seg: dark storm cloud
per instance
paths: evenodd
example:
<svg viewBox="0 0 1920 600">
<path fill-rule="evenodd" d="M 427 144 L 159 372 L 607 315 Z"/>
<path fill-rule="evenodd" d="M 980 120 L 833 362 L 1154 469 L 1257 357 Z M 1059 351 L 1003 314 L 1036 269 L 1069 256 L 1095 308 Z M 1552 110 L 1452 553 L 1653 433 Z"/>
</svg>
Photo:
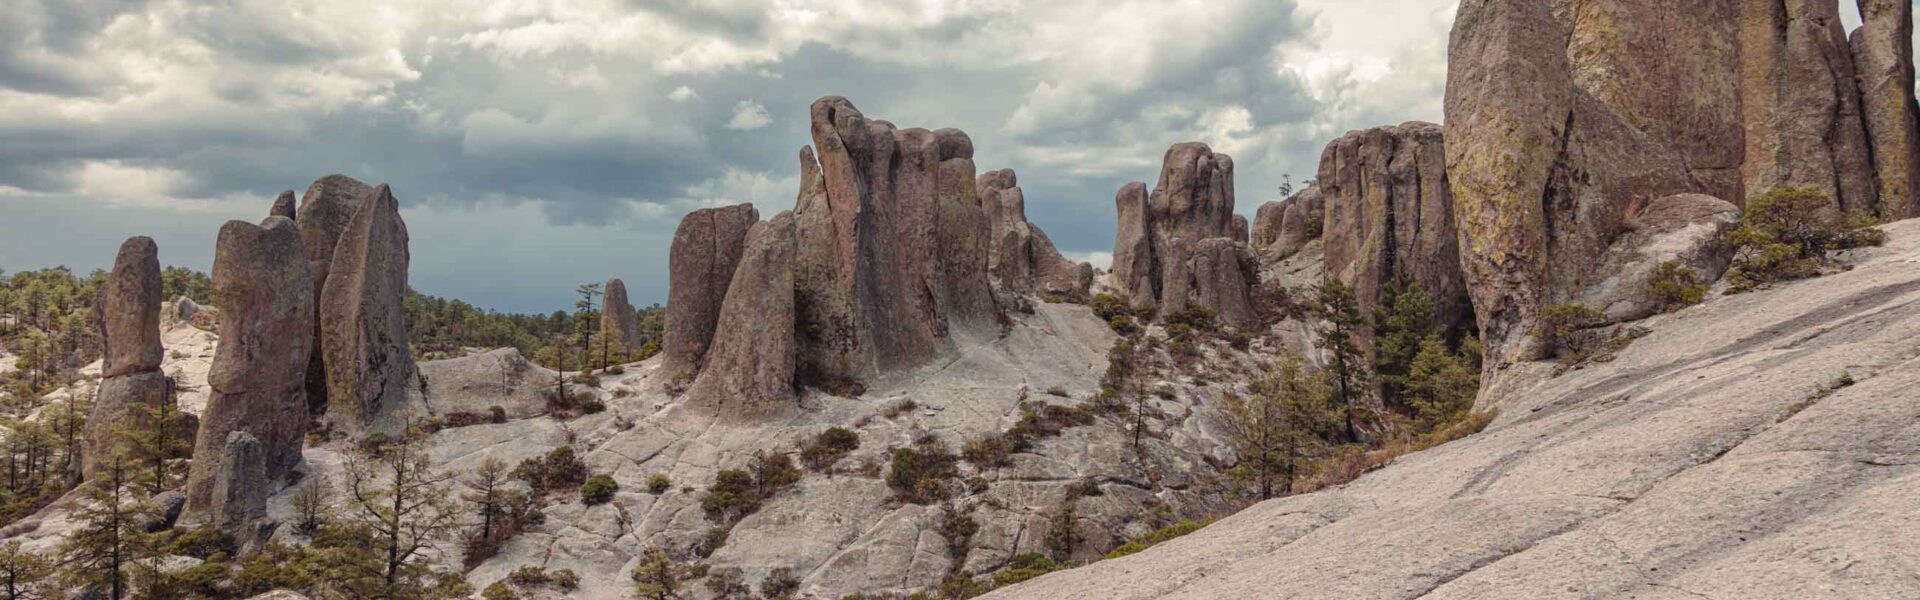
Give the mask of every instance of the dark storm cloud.
<svg viewBox="0 0 1920 600">
<path fill-rule="evenodd" d="M 517 311 L 562 307 L 573 283 L 623 276 L 638 303 L 664 298 L 665 244 L 684 211 L 717 203 L 754 202 L 767 214 L 792 206 L 799 148 L 808 143 L 807 105 L 823 95 L 846 95 L 871 116 L 907 127 L 958 127 L 973 136 L 979 169 L 1015 168 L 1029 196 L 1028 213 L 1070 254 L 1089 255 L 1111 249 L 1112 191 L 1127 180 L 1152 180 L 1166 145 L 1196 138 L 1237 156 L 1243 212 L 1250 212 L 1283 171 L 1310 172 L 1320 145 L 1352 115 L 1375 116 L 1351 92 L 1381 78 L 1352 78 L 1353 52 L 1319 52 L 1310 13 L 1379 0 L 1255 0 L 1071 0 L 1041 3 L 798 1 L 776 5 L 742 0 L 571 0 L 537 3 L 244 0 L 165 2 L 0 0 L 0 248 L 1 266 L 16 270 L 60 261 L 82 269 L 105 264 L 119 239 L 143 232 L 166 238 L 169 261 L 206 269 L 214 230 L 227 218 L 257 218 L 272 195 L 335 172 L 393 185 L 415 233 L 413 281 L 423 290 Z M 42 236 L 55 223 L 85 239 Z M 1449 0 L 1392 0 L 1439 6 Z"/>
</svg>

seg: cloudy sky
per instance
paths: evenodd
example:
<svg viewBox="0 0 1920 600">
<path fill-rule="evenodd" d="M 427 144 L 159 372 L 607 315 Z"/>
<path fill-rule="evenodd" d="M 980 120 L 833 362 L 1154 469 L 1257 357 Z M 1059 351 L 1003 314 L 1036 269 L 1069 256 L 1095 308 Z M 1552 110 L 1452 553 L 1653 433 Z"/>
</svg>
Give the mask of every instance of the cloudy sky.
<svg viewBox="0 0 1920 600">
<path fill-rule="evenodd" d="M 347 0 L 0 0 L 0 267 L 10 271 L 63 264 L 82 271 L 107 266 L 125 236 L 152 235 L 166 263 L 209 269 L 215 231 L 227 219 L 259 220 L 276 194 L 334 172 L 393 186 L 413 235 L 412 282 L 417 289 L 502 310 L 546 311 L 569 306 L 574 284 L 621 276 L 638 304 L 665 300 L 666 251 L 679 215 L 699 207 L 752 201 L 766 216 L 791 207 L 797 187 L 797 150 L 807 143 L 807 105 L 822 95 L 846 95 L 866 114 L 905 126 L 960 127 L 973 137 L 979 169 L 1015 168 L 1027 193 L 1029 214 L 1068 254 L 1104 265 L 1113 238 L 1112 192 L 1128 180 L 1152 181 L 1168 144 L 1196 139 L 1235 156 L 1241 213 L 1273 198 L 1283 175 L 1310 178 L 1323 144 L 1350 128 L 1440 118 L 1445 42 L 1455 0 L 421 0 L 399 3 Z"/>
</svg>

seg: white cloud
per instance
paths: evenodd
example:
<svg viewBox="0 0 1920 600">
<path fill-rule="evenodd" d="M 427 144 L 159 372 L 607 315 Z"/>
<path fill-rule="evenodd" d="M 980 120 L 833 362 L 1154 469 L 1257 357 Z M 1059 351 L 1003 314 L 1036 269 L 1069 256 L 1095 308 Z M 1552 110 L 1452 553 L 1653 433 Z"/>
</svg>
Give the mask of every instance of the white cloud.
<svg viewBox="0 0 1920 600">
<path fill-rule="evenodd" d="M 685 102 L 693 99 L 697 97 L 697 93 L 689 86 L 682 85 L 674 89 L 667 97 L 674 102 Z"/>
<path fill-rule="evenodd" d="M 1112 253 L 1107 251 L 1095 251 L 1091 252 L 1071 252 L 1063 253 L 1064 257 L 1071 261 L 1088 263 L 1095 268 L 1104 270 L 1110 269 L 1113 257 Z"/>
<path fill-rule="evenodd" d="M 771 123 L 772 119 L 766 108 L 754 100 L 743 100 L 735 104 L 733 115 L 726 125 L 727 129 L 742 131 L 756 130 L 765 127 Z"/>
</svg>

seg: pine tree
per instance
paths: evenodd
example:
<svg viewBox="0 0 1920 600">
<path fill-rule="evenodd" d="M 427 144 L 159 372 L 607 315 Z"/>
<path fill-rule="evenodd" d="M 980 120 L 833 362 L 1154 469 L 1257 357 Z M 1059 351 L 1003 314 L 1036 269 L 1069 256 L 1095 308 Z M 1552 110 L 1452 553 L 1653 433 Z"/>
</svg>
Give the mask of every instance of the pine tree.
<svg viewBox="0 0 1920 600">
<path fill-rule="evenodd" d="M 595 309 L 595 299 L 602 295 L 602 283 L 590 283 L 577 286 L 576 292 L 580 297 L 575 306 L 576 310 L 575 327 L 581 341 L 583 371 L 591 375 L 595 366 L 586 359 L 591 354 L 593 329 L 598 322 L 599 311 Z M 604 366 L 605 358 L 603 351 L 602 363 Z"/>
<path fill-rule="evenodd" d="M 504 462 L 489 456 L 471 473 L 460 482 L 470 491 L 463 495 L 462 499 L 475 505 L 480 517 L 481 527 L 479 538 L 483 540 L 493 540 L 496 520 L 501 514 L 504 507 L 506 490 L 504 486 L 510 480 L 510 469 Z"/>
<path fill-rule="evenodd" d="M 125 568 L 139 558 L 146 537 L 143 524 L 151 510 L 131 480 L 132 470 L 126 458 L 116 455 L 106 460 L 99 477 L 85 485 L 81 501 L 76 504 L 70 518 L 79 525 L 68 533 L 62 544 L 67 583 L 72 587 L 105 591 L 109 600 L 119 600 L 125 597 L 128 588 Z"/>
<path fill-rule="evenodd" d="M 1239 461 L 1232 473 L 1234 478 L 1254 484 L 1263 500 L 1279 495 L 1291 494 L 1294 483 L 1313 459 L 1312 451 L 1323 444 L 1323 434 L 1337 428 L 1338 418 L 1333 407 L 1328 405 L 1329 396 L 1324 374 L 1309 372 L 1298 354 L 1289 352 L 1282 356 L 1279 368 L 1253 383 L 1249 397 L 1227 396 L 1224 406 L 1226 432 Z"/>
<path fill-rule="evenodd" d="M 354 523 L 371 533 L 381 583 L 378 597 L 389 599 L 415 597 L 426 568 L 419 563 L 457 529 L 458 513 L 444 488 L 449 477 L 433 472 L 419 432 L 411 431 L 395 442 L 350 456 L 348 460 L 348 511 Z"/>
<path fill-rule="evenodd" d="M 1329 360 L 1328 368 L 1333 380 L 1332 393 L 1343 409 L 1344 434 L 1348 442 L 1361 443 L 1356 405 L 1365 397 L 1368 387 L 1367 362 L 1353 336 L 1364 323 L 1353 289 L 1338 279 L 1330 277 L 1314 289 L 1315 301 L 1312 312 L 1318 320 L 1316 346 L 1325 352 Z"/>
<path fill-rule="evenodd" d="M 645 552 L 642 561 L 636 565 L 632 573 L 636 596 L 643 600 L 673 600 L 678 598 L 681 579 L 686 575 L 686 568 L 673 560 L 660 548 L 648 548 Z"/>
<path fill-rule="evenodd" d="M 1375 353 L 1374 366 L 1382 401 L 1389 406 L 1406 406 L 1406 400 L 1402 396 L 1409 370 L 1423 340 L 1438 333 L 1438 328 L 1434 318 L 1434 306 L 1431 296 L 1409 279 L 1402 277 L 1394 280 L 1389 286 L 1386 302 L 1375 310 Z"/>
<path fill-rule="evenodd" d="M 53 573 L 53 564 L 47 559 L 24 549 L 21 541 L 15 540 L 0 544 L 0 600 L 50 600 L 54 592 L 50 578 Z"/>
<path fill-rule="evenodd" d="M 1417 428 L 1421 431 L 1431 431 L 1455 419 L 1471 410 L 1479 389 L 1479 341 L 1468 337 L 1459 353 L 1450 352 L 1438 336 L 1431 336 L 1421 342 L 1419 352 L 1412 362 L 1407 380 L 1406 395 L 1410 404 L 1415 410 Z"/>
<path fill-rule="evenodd" d="M 147 488 L 149 494 L 157 494 L 176 485 L 180 470 L 174 469 L 170 461 L 175 457 L 191 453 L 191 442 L 180 435 L 182 422 L 185 418 L 179 409 L 176 398 L 177 380 L 171 376 L 165 380 L 165 390 L 158 406 L 137 405 L 133 407 L 137 417 L 128 421 L 133 424 L 119 433 L 130 442 L 133 456 L 144 465 L 142 472 L 135 477 L 136 481 Z"/>
</svg>

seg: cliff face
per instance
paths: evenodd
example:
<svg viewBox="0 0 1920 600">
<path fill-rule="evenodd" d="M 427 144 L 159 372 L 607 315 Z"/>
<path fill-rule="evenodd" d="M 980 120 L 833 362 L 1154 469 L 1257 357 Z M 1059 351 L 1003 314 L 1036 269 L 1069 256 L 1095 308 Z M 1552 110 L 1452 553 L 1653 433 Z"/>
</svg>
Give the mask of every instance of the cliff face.
<svg viewBox="0 0 1920 600">
<path fill-rule="evenodd" d="M 1900 216 L 1911 203 L 1904 195 L 1881 199 L 1880 188 L 1903 189 L 1911 152 L 1874 153 L 1863 123 L 1878 123 L 1873 143 L 1896 149 L 1911 135 L 1899 109 L 1864 115 L 1854 56 L 1868 56 L 1874 64 L 1897 62 L 1912 52 L 1880 31 L 1898 27 L 1885 21 L 1860 35 L 1859 48 L 1851 51 L 1839 24 L 1836 4 L 1796 0 L 1704 0 L 1681 10 L 1654 0 L 1558 0 L 1552 3 L 1470 0 L 1461 4 L 1450 45 L 1446 130 L 1449 179 L 1454 189 L 1466 276 L 1495 367 L 1541 356 L 1528 334 L 1541 306 L 1608 297 L 1620 272 L 1604 268 L 1608 256 L 1641 251 L 1621 246 L 1623 239 L 1645 244 L 1634 232 L 1658 199 L 1698 193 L 1741 206 L 1747 197 L 1782 185 L 1826 190 L 1845 211 Z M 1913 106 L 1911 87 L 1890 93 L 1883 85 L 1875 96 L 1885 106 Z M 1645 316 L 1642 310 L 1599 306 L 1615 319 Z M 1701 245 L 1675 256 L 1715 252 Z M 1707 210 L 1697 225 L 1715 227 Z"/>
</svg>

